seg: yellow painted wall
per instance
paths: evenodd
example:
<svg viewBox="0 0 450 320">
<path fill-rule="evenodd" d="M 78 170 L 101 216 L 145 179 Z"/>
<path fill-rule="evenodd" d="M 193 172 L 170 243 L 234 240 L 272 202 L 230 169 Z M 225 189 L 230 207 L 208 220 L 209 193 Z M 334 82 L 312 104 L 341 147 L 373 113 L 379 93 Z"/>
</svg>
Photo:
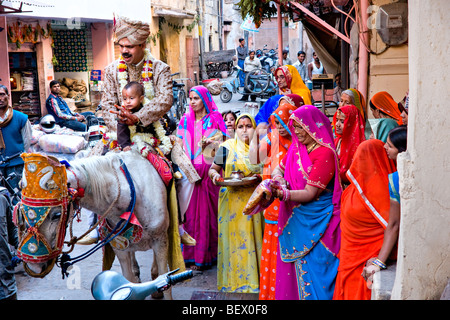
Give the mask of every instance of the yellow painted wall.
<svg viewBox="0 0 450 320">
<path fill-rule="evenodd" d="M 380 54 L 370 54 L 369 69 L 368 100 L 376 93 L 382 91 L 386 91 L 391 94 L 395 101 L 399 102 L 405 95 L 408 89 L 409 84 L 408 75 L 409 77 L 408 66 L 408 43 L 397 46 L 392 46 Z M 387 47 L 381 39 L 375 28 L 369 28 L 370 36 L 370 49 L 375 53 L 381 52 Z M 373 8 L 369 8 L 369 21 L 375 17 L 377 8 L 373 6 L 379 6 L 390 3 L 397 2 L 393 0 L 374 0 L 372 3 Z"/>
</svg>

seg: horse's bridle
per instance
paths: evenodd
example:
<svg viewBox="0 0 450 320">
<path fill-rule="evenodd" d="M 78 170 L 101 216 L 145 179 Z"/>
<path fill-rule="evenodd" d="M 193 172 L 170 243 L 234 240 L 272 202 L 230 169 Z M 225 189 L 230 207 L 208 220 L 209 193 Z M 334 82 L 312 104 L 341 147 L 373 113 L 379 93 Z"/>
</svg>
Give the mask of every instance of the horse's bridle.
<svg viewBox="0 0 450 320">
<path fill-rule="evenodd" d="M 43 263 L 51 260 L 55 260 L 61 254 L 64 243 L 65 232 L 68 213 L 68 207 L 69 201 L 67 197 L 61 200 L 38 200 L 22 197 L 22 201 L 17 204 L 15 208 L 15 215 L 21 215 L 15 220 L 24 222 L 20 227 L 25 230 L 17 250 L 17 255 L 24 263 Z M 56 243 L 53 248 L 39 229 L 43 222 L 48 218 L 49 214 L 54 208 L 60 208 L 61 215 L 58 223 Z M 38 275 L 26 267 L 28 273 L 33 276 L 38 277 L 43 277 L 51 271 L 55 261 L 54 261 L 44 270 Z"/>
<path fill-rule="evenodd" d="M 62 251 L 69 208 L 72 197 L 67 188 L 67 177 L 65 168 L 56 158 L 48 157 L 38 154 L 25 154 L 21 155 L 25 162 L 23 180 L 31 182 L 39 180 L 40 188 L 36 187 L 36 183 L 25 183 L 22 192 L 22 200 L 14 207 L 14 221 L 20 232 L 20 242 L 17 251 L 17 256 L 23 261 L 27 273 L 34 277 L 43 277 L 50 272 L 57 258 Z M 55 211 L 54 207 L 60 209 L 60 216 L 57 228 L 56 244 L 52 247 L 49 240 L 41 233 L 40 228 L 51 212 Z M 42 263 L 51 261 L 47 268 L 40 273 L 36 273 L 28 268 L 27 263 Z M 51 173 L 52 185 L 47 189 L 44 188 L 49 184 L 41 183 L 44 173 Z M 51 167 L 51 171 L 47 170 Z"/>
</svg>

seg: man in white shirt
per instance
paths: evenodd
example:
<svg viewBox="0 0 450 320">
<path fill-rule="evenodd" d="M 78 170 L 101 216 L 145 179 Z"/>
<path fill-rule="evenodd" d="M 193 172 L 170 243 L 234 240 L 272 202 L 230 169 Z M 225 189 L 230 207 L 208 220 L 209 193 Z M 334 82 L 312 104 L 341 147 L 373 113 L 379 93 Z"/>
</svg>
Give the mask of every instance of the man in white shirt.
<svg viewBox="0 0 450 320">
<path fill-rule="evenodd" d="M 257 69 L 261 69 L 262 67 L 260 60 L 260 59 L 255 56 L 255 52 L 256 51 L 253 50 L 249 51 L 249 56 L 246 57 L 244 63 L 244 70 L 246 74 L 253 71 Z M 239 101 L 248 101 L 248 95 L 244 94 Z M 256 96 L 252 95 L 254 96 L 251 96 L 251 101 L 256 101 Z M 248 92 L 249 91 L 244 88 L 244 92 Z"/>
<path fill-rule="evenodd" d="M 309 79 L 312 79 L 312 75 L 315 74 L 326 74 L 326 71 L 322 63 L 319 58 L 315 52 L 313 52 L 313 61 L 308 64 L 308 73 Z"/>
<path fill-rule="evenodd" d="M 308 80 L 307 71 L 307 64 L 305 63 L 306 53 L 303 51 L 299 51 L 297 54 L 298 60 L 292 65 L 295 66 L 299 73 L 301 77 L 304 82 Z"/>
</svg>

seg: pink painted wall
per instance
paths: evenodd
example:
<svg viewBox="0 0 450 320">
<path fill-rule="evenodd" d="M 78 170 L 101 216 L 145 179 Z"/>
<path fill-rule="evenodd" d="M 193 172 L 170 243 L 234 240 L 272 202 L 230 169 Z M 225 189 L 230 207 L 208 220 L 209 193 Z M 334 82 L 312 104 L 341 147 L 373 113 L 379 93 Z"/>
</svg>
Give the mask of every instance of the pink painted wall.
<svg viewBox="0 0 450 320">
<path fill-rule="evenodd" d="M 114 60 L 114 43 L 112 37 L 112 24 L 106 23 L 93 23 L 91 28 L 92 38 L 92 46 L 93 66 L 94 70 L 102 70 L 102 77 L 104 73 L 104 68 Z"/>
<path fill-rule="evenodd" d="M 9 57 L 8 52 L 7 29 L 6 17 L 1 15 L 0 20 L 0 27 L 4 29 L 0 34 L 0 66 L 2 66 L 0 69 L 0 79 L 1 79 L 0 83 L 6 86 L 10 92 L 10 83 L 9 78 L 10 80 Z"/>
</svg>

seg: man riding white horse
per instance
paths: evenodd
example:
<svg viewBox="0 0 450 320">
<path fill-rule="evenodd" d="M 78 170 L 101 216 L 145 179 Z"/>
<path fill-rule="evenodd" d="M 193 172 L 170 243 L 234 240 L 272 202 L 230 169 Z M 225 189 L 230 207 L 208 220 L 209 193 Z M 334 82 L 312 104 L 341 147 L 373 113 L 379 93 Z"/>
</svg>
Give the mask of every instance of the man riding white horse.
<svg viewBox="0 0 450 320">
<path fill-rule="evenodd" d="M 163 62 L 153 57 L 146 47 L 146 41 L 150 33 L 149 24 L 139 21 L 133 21 L 123 17 L 116 17 L 114 28 L 116 40 L 119 45 L 121 56 L 105 68 L 104 93 L 102 99 L 103 118 L 110 131 L 116 131 L 117 127 L 117 120 L 124 124 L 128 125 L 131 131 L 135 133 L 135 139 L 131 139 L 137 146 L 139 151 L 154 164 L 167 186 L 167 169 L 163 159 L 147 154 L 147 150 L 156 153 L 151 147 L 157 147 L 166 157 L 174 147 L 175 151 L 172 155 L 172 161 L 178 160 L 178 164 L 187 176 L 196 174 L 195 169 L 186 166 L 191 163 L 180 158 L 185 153 L 178 150 L 179 146 L 172 146 L 171 139 L 165 136 L 159 121 L 171 108 L 173 101 L 172 81 L 169 66 Z M 144 95 L 143 106 L 137 112 L 133 113 L 122 107 L 124 103 L 122 92 L 125 86 L 131 82 L 139 82 L 144 88 Z M 157 146 L 149 145 L 149 141 L 157 141 L 149 138 L 144 134 L 138 132 L 140 128 L 145 133 L 151 126 L 160 144 Z M 186 245 L 195 245 L 195 241 L 188 234 L 183 232 L 181 236 L 182 243 Z M 145 154 L 142 149 L 146 149 Z"/>
</svg>

